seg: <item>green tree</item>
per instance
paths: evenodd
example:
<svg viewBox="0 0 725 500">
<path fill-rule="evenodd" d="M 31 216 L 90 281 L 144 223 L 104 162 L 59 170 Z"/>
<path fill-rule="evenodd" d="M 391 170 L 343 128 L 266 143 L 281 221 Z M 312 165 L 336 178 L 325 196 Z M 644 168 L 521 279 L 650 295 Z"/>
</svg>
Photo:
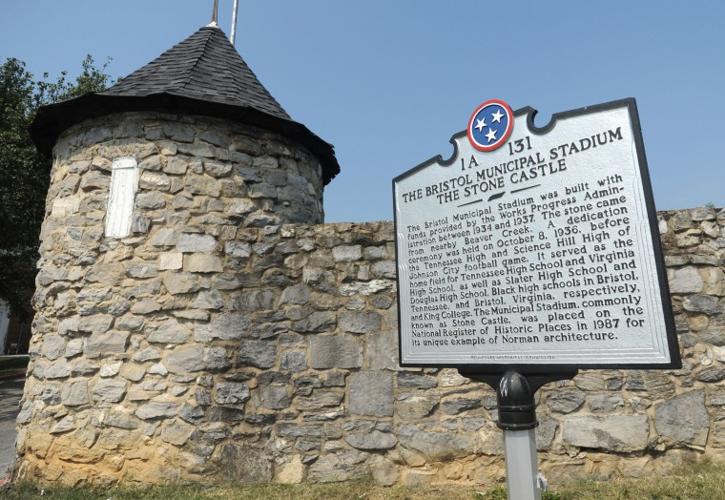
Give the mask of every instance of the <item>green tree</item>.
<svg viewBox="0 0 725 500">
<path fill-rule="evenodd" d="M 39 241 L 39 233 L 45 210 L 45 199 L 48 188 L 51 159 L 43 156 L 36 149 L 29 136 L 28 128 L 40 106 L 78 96 L 85 93 L 104 90 L 111 80 L 106 71 L 110 59 L 99 68 L 89 54 L 82 62 L 80 75 L 74 80 L 69 80 L 67 72 L 62 72 L 55 80 L 49 81 L 47 73 L 38 81 L 26 70 L 25 63 L 15 58 L 8 58 L 0 68 L 0 297 L 9 303 L 14 314 L 22 316 L 30 313 L 30 302 L 34 288 Z"/>
</svg>

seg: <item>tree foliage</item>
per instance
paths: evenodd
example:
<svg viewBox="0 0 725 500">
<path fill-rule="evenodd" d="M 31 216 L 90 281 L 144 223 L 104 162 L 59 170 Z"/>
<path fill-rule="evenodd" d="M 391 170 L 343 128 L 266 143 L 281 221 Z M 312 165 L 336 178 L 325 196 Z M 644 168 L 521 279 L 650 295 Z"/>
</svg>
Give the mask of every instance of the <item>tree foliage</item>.
<svg viewBox="0 0 725 500">
<path fill-rule="evenodd" d="M 36 80 L 26 69 L 24 62 L 14 58 L 8 58 L 0 67 L 0 297 L 9 303 L 14 314 L 23 315 L 29 314 L 38 257 L 39 233 L 45 210 L 45 200 L 48 188 L 51 159 L 40 154 L 30 139 L 28 128 L 40 106 L 75 97 L 88 92 L 100 91 L 106 88 L 111 79 L 106 72 L 109 61 L 98 67 L 90 55 L 82 61 L 81 72 L 74 80 L 69 79 L 67 72 L 62 72 L 55 80 L 49 80 L 47 72 L 41 80 Z"/>
</svg>

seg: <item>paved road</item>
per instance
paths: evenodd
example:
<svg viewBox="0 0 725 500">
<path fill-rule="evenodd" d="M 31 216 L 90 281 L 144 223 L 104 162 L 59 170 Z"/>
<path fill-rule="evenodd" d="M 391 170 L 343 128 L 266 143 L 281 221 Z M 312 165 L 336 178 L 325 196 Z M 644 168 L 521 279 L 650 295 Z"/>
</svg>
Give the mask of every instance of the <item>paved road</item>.
<svg viewBox="0 0 725 500">
<path fill-rule="evenodd" d="M 0 484 L 2 484 L 7 478 L 15 459 L 15 420 L 19 410 L 19 402 L 21 398 L 25 381 L 22 379 L 6 380 L 0 381 Z"/>
</svg>

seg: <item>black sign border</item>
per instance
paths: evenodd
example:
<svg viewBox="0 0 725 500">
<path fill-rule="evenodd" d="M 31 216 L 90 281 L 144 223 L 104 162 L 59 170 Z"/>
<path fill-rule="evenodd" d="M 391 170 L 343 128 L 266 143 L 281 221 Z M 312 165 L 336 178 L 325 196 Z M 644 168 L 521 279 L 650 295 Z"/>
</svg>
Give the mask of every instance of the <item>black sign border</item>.
<svg viewBox="0 0 725 500">
<path fill-rule="evenodd" d="M 640 122 L 635 98 L 631 97 L 553 114 L 549 123 L 542 127 L 537 127 L 533 122 L 538 111 L 529 105 L 515 111 L 514 117 L 527 116 L 526 122 L 529 133 L 542 136 L 554 128 L 558 120 L 620 108 L 628 108 L 638 159 L 638 163 L 648 217 L 667 336 L 670 361 L 665 363 L 559 364 L 527 364 L 481 363 L 452 364 L 444 363 L 402 363 L 402 329 L 400 301 L 400 281 L 398 271 L 398 240 L 397 202 L 395 194 L 396 183 L 433 164 L 438 164 L 447 167 L 453 164 L 459 154 L 456 140 L 467 135 L 465 130 L 453 135 L 450 140 L 454 150 L 449 159 L 443 159 L 441 155 L 437 155 L 394 178 L 392 182 L 394 217 L 394 227 L 396 242 L 396 274 L 398 317 L 398 362 L 401 367 L 442 368 L 454 368 L 464 371 L 480 373 L 499 373 L 510 370 L 525 374 L 537 374 L 558 373 L 583 369 L 680 369 L 682 365 L 671 303 L 671 299 L 659 231 L 659 227 L 641 130 Z"/>
</svg>

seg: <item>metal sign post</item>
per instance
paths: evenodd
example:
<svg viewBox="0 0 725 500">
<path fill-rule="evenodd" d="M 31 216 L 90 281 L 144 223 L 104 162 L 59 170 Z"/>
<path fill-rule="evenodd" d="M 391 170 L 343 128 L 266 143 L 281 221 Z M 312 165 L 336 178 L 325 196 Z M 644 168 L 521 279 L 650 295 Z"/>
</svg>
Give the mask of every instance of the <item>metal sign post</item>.
<svg viewBox="0 0 725 500">
<path fill-rule="evenodd" d="M 556 374 L 531 374 L 527 376 L 515 371 L 508 371 L 502 374 L 482 374 L 459 369 L 461 376 L 486 383 L 496 390 L 498 411 L 498 427 L 503 430 L 508 496 L 509 500 L 541 500 L 541 491 L 538 485 L 538 467 L 535 428 L 539 425 L 536 417 L 535 392 L 546 383 L 573 378 L 577 372 L 573 371 Z"/>
<path fill-rule="evenodd" d="M 527 430 L 504 430 L 504 442 L 507 480 L 508 496 L 509 500 L 541 500 L 541 492 L 537 483 L 537 476 L 538 466 L 536 452 L 535 430 L 532 428 Z"/>
</svg>

